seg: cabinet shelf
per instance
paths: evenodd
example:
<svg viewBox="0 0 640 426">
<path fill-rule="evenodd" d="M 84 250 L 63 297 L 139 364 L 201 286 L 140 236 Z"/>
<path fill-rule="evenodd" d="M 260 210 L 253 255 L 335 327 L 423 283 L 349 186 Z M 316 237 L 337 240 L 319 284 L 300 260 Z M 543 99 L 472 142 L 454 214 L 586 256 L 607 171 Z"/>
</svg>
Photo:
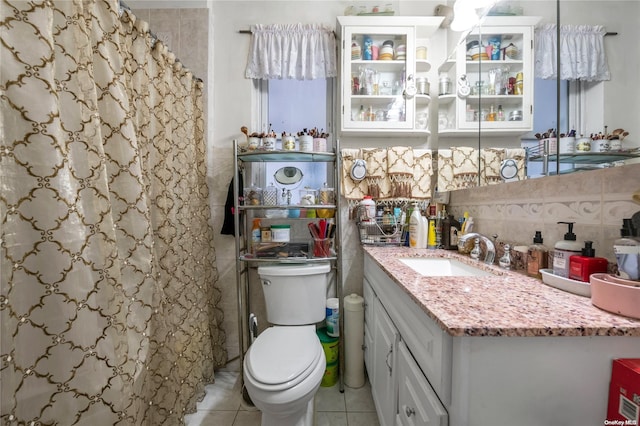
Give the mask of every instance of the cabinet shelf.
<svg viewBox="0 0 640 426">
<path fill-rule="evenodd" d="M 277 205 L 273 206 L 265 205 L 243 205 L 237 206 L 239 210 L 279 210 L 304 209 L 337 209 L 337 205 L 319 205 L 316 204 L 312 205 Z M 310 218 L 301 218 L 299 219 L 312 219 Z"/>
<path fill-rule="evenodd" d="M 334 162 L 336 158 L 335 152 L 313 152 L 291 151 L 246 151 L 248 152 L 238 153 L 238 159 L 244 162 L 325 162 Z"/>
<path fill-rule="evenodd" d="M 633 151 L 598 152 L 592 153 L 574 153 L 570 154 L 550 155 L 547 158 L 549 162 L 554 162 L 558 161 L 564 164 L 577 164 L 594 165 L 619 161 L 636 158 L 640 158 L 640 153 L 637 149 Z M 537 162 L 544 161 L 545 156 L 541 155 L 530 156 L 528 160 Z"/>
</svg>

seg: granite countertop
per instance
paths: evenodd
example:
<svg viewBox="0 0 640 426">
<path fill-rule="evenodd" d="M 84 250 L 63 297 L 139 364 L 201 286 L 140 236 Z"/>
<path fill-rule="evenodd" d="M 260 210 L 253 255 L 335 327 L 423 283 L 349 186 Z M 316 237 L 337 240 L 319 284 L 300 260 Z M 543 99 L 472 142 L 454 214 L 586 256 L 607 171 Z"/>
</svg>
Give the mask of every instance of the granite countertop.
<svg viewBox="0 0 640 426">
<path fill-rule="evenodd" d="M 529 277 L 519 272 L 503 270 L 497 266 L 487 265 L 453 251 L 441 250 L 415 249 L 404 247 L 365 246 L 364 250 L 400 288 L 408 294 L 428 316 L 433 319 L 451 336 L 640 336 L 640 320 L 612 314 L 593 306 L 590 298 L 573 294 L 548 286 L 538 279 Z M 452 258 L 496 274 L 491 276 L 475 277 L 429 277 L 421 275 L 397 259 L 409 257 L 439 257 Z"/>
</svg>

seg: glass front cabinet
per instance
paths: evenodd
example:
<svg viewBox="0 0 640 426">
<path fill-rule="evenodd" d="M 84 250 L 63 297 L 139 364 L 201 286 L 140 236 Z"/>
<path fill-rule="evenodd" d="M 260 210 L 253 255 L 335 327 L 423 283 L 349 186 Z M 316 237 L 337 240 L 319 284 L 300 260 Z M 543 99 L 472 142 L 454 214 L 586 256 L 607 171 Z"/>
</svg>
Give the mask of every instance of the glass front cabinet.
<svg viewBox="0 0 640 426">
<path fill-rule="evenodd" d="M 431 68 L 427 55 L 429 48 L 429 38 L 438 28 L 444 18 L 440 17 L 350 16 L 338 17 L 338 35 L 341 49 L 340 76 L 340 129 L 342 133 L 356 133 L 387 134 L 391 132 L 429 135 L 429 107 L 431 99 L 427 74 Z"/>
<path fill-rule="evenodd" d="M 477 134 L 478 129 L 487 134 L 521 134 L 533 130 L 534 50 L 533 39 L 534 25 L 539 21 L 539 17 L 487 17 L 482 26 L 472 31 L 458 45 L 454 53 L 438 70 L 438 131 L 440 136 L 457 135 L 466 133 Z"/>
</svg>

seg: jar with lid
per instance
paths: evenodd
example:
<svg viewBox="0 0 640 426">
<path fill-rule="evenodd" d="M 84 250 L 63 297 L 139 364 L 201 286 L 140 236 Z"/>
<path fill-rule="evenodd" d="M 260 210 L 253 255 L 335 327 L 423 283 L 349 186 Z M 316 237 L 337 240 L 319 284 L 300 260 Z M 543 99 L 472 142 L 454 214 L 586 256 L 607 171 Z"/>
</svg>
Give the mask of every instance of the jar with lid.
<svg viewBox="0 0 640 426">
<path fill-rule="evenodd" d="M 445 95 L 450 94 L 451 90 L 451 79 L 446 75 L 442 74 L 439 78 L 439 95 Z"/>
<path fill-rule="evenodd" d="M 416 86 L 417 92 L 418 94 L 427 95 L 429 94 L 430 88 L 429 82 L 427 78 L 425 77 L 419 77 L 417 78 L 416 79 Z"/>
<path fill-rule="evenodd" d="M 273 183 L 271 183 L 266 187 L 263 192 L 263 204 L 267 206 L 273 206 L 277 205 L 277 199 L 278 191 L 276 187 L 275 187 Z"/>
<path fill-rule="evenodd" d="M 323 187 L 318 190 L 318 204 L 323 205 L 335 205 L 335 195 L 334 188 L 330 188 L 327 183 L 324 183 Z M 330 218 L 334 217 L 335 211 L 333 208 L 328 208 L 326 209 L 317 209 L 316 211 L 317 217 L 322 218 Z"/>
<path fill-rule="evenodd" d="M 244 205 L 252 205 L 254 206 L 262 204 L 262 192 L 263 192 L 261 188 L 252 183 L 250 187 L 244 188 L 243 193 L 244 201 Z"/>
</svg>

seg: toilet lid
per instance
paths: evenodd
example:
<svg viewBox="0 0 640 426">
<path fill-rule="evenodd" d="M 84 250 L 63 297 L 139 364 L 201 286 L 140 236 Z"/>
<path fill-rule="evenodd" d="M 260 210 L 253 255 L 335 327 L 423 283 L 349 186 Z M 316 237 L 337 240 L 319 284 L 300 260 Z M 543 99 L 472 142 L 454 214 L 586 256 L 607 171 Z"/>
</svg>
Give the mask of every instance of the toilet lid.
<svg viewBox="0 0 640 426">
<path fill-rule="evenodd" d="M 292 386 L 301 381 L 307 376 L 317 362 L 322 353 L 322 347 L 316 334 L 314 326 L 297 326 L 287 327 L 279 326 L 269 328 L 261 333 L 251 346 L 248 352 L 248 362 L 247 366 L 251 375 L 255 380 L 267 385 L 278 385 L 293 381 Z"/>
</svg>

